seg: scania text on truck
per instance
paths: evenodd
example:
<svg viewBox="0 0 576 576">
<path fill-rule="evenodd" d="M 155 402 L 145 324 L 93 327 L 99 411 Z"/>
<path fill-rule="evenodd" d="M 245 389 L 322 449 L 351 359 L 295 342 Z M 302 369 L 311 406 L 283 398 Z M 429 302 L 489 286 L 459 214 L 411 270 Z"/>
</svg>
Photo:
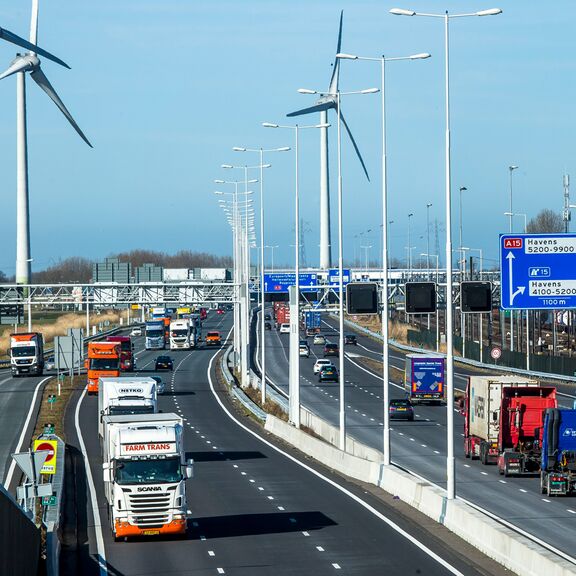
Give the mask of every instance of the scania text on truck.
<svg viewBox="0 0 576 576">
<path fill-rule="evenodd" d="M 170 349 L 173 350 L 181 349 L 188 350 L 193 346 L 191 341 L 193 337 L 191 329 L 191 323 L 189 318 L 184 318 L 186 319 L 174 320 L 170 323 Z"/>
<path fill-rule="evenodd" d="M 163 320 L 152 320 L 145 323 L 145 346 L 146 350 L 165 349 L 164 323 Z"/>
<path fill-rule="evenodd" d="M 576 490 L 576 410 L 570 409 L 548 409 L 545 413 L 542 440 L 541 481 L 541 492 L 549 496 L 566 495 L 573 494 Z"/>
<path fill-rule="evenodd" d="M 120 374 L 120 347 L 119 343 L 113 342 L 97 341 L 88 343 L 88 356 L 85 362 L 85 367 L 87 368 L 88 394 L 98 393 L 98 380 L 102 377 L 118 377 Z"/>
<path fill-rule="evenodd" d="M 11 371 L 13 376 L 20 376 L 24 374 L 35 375 L 42 375 L 44 368 L 44 342 L 42 333 L 34 332 L 28 333 L 16 333 L 10 335 L 10 357 Z"/>
<path fill-rule="evenodd" d="M 108 416 L 143 414 L 152 414 L 157 413 L 157 382 L 151 377 L 121 377 L 115 378 L 103 377 L 99 379 L 98 392 L 99 436 L 103 437 L 103 417 Z"/>
<path fill-rule="evenodd" d="M 412 404 L 429 403 L 440 403 L 445 401 L 445 359 L 442 355 L 428 354 L 407 354 L 405 360 L 405 369 L 404 386 Z"/>
<path fill-rule="evenodd" d="M 186 461 L 183 440 L 183 419 L 175 413 L 142 415 L 108 416 L 103 417 L 104 436 L 103 441 L 103 466 L 104 490 L 108 508 L 108 517 L 113 535 L 116 540 L 136 536 L 149 536 L 186 533 L 188 504 L 186 497 L 185 480 L 192 477 L 193 460 Z"/>
<path fill-rule="evenodd" d="M 108 336 L 107 341 L 120 343 L 120 370 L 124 372 L 127 371 L 133 371 L 135 367 L 134 365 L 133 346 L 130 336 Z"/>
<path fill-rule="evenodd" d="M 464 409 L 465 423 L 464 445 L 466 457 L 479 458 L 483 464 L 497 462 L 500 474 L 516 475 L 538 471 L 540 463 L 543 417 L 545 409 L 556 407 L 556 390 L 552 387 L 542 386 L 536 381 L 516 376 L 470 376 L 468 383 Z"/>
</svg>

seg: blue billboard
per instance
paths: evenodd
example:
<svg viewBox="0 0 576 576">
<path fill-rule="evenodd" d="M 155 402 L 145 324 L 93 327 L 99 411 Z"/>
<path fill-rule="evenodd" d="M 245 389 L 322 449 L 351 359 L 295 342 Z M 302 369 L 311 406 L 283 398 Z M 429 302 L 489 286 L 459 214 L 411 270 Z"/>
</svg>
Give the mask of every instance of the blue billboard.
<svg viewBox="0 0 576 576">
<path fill-rule="evenodd" d="M 288 288 L 295 285 L 296 277 L 295 273 L 271 273 L 269 274 L 264 274 L 264 291 L 267 293 L 288 293 Z M 300 290 L 303 292 L 316 290 L 317 282 L 317 273 L 300 273 L 299 278 Z"/>
</svg>

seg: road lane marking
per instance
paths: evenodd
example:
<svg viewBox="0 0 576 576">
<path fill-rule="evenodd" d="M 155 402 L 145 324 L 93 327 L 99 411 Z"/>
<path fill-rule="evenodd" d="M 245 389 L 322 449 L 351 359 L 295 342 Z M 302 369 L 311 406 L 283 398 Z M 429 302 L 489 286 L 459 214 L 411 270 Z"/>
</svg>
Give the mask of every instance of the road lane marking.
<svg viewBox="0 0 576 576">
<path fill-rule="evenodd" d="M 393 521 L 356 495 L 333 480 L 320 473 L 309 466 L 262 437 L 242 423 L 230 412 L 219 397 L 215 390 L 211 372 L 213 367 L 214 361 L 218 354 L 218 351 L 212 357 L 207 368 L 207 376 L 211 391 L 216 401 L 224 413 L 238 426 L 268 447 L 286 458 L 328 484 L 345 495 L 382 521 L 389 527 L 395 531 L 451 573 L 460 576 L 465 576 L 447 561 L 433 551 Z M 340 565 L 336 563 L 332 564 L 335 569 L 340 569 Z M 277 508 L 284 510 L 281 506 Z"/>
</svg>

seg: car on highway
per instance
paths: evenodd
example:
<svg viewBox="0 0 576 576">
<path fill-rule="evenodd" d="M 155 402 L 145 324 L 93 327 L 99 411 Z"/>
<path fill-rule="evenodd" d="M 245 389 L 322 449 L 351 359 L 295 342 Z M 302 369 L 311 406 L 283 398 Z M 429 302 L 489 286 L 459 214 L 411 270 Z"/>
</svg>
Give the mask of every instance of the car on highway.
<svg viewBox="0 0 576 576">
<path fill-rule="evenodd" d="M 313 367 L 313 373 L 317 375 L 320 371 L 322 367 L 329 366 L 333 366 L 333 365 L 332 361 L 325 359 L 320 358 L 316 361 Z"/>
<path fill-rule="evenodd" d="M 221 335 L 219 331 L 209 331 L 206 335 L 205 342 L 207 346 L 216 345 L 218 346 L 221 345 Z"/>
<path fill-rule="evenodd" d="M 217 310 L 217 314 L 220 315 L 224 314 L 224 309 L 222 308 L 218 308 Z"/>
<path fill-rule="evenodd" d="M 271 330 L 272 328 L 272 326 L 270 322 L 265 322 L 264 326 L 265 330 Z"/>
<path fill-rule="evenodd" d="M 161 355 L 156 358 L 155 363 L 155 370 L 168 370 L 173 371 L 173 361 L 170 356 L 165 355 Z"/>
<path fill-rule="evenodd" d="M 136 327 L 134 328 L 133 328 L 130 334 L 130 336 L 142 336 L 142 330 L 140 327 Z"/>
<path fill-rule="evenodd" d="M 414 421 L 414 409 L 409 399 L 392 399 L 389 403 L 389 415 L 390 419 L 404 419 L 410 421 Z"/>
<path fill-rule="evenodd" d="M 165 392 L 165 386 L 163 381 L 161 377 L 157 376 L 151 376 L 152 379 L 156 381 L 156 384 L 157 394 L 164 394 Z"/>
<path fill-rule="evenodd" d="M 299 356 L 308 358 L 310 355 L 310 349 L 307 343 L 302 344 L 302 341 L 299 345 Z"/>
<path fill-rule="evenodd" d="M 55 359 L 53 355 L 52 355 L 45 359 L 45 370 L 54 370 L 55 368 Z"/>
<path fill-rule="evenodd" d="M 347 345 L 356 345 L 358 344 L 356 335 L 352 334 L 346 334 L 344 337 L 344 344 Z"/>
<path fill-rule="evenodd" d="M 320 334 L 316 334 L 314 337 L 313 342 L 313 344 L 318 345 L 322 345 L 326 344 L 326 339 L 324 335 Z"/>
<path fill-rule="evenodd" d="M 270 321 L 271 319 L 271 315 L 268 313 L 266 313 L 264 317 L 265 320 Z"/>
<path fill-rule="evenodd" d="M 282 323 L 280 326 L 279 330 L 281 334 L 289 334 L 290 332 L 290 324 L 288 323 Z"/>
<path fill-rule="evenodd" d="M 324 352 L 323 350 L 324 357 L 331 356 L 339 356 L 339 348 L 338 344 L 332 343 L 326 343 L 324 347 Z"/>
<path fill-rule="evenodd" d="M 332 365 L 328 366 L 325 366 L 321 368 L 318 374 L 318 382 L 338 382 L 339 380 L 338 373 L 336 367 Z"/>
</svg>

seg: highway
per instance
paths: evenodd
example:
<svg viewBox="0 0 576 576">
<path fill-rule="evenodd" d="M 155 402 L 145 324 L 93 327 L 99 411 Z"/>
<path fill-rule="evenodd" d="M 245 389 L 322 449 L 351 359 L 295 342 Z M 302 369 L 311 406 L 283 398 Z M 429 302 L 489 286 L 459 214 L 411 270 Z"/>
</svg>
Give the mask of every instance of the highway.
<svg viewBox="0 0 576 576">
<path fill-rule="evenodd" d="M 202 349 L 169 353 L 175 360 L 175 371 L 167 374 L 168 387 L 159 404 L 163 412 L 175 411 L 185 418 L 185 440 L 188 456 L 195 459 L 195 475 L 186 485 L 192 516 L 189 533 L 185 539 L 155 539 L 114 543 L 107 525 L 97 427 L 97 399 L 78 392 L 69 406 L 66 423 L 69 452 L 69 497 L 66 508 L 62 574 L 99 574 L 98 557 L 104 559 L 102 572 L 117 575 L 167 574 L 176 575 L 232 574 L 237 575 L 272 574 L 329 574 L 386 575 L 496 574 L 501 568 L 489 561 L 489 568 L 478 568 L 473 558 L 480 555 L 435 524 L 430 532 L 397 512 L 401 505 L 390 497 L 387 502 L 376 498 L 365 488 L 352 484 L 309 462 L 301 463 L 299 455 L 292 449 L 280 449 L 247 418 L 239 420 L 215 376 L 215 350 Z M 143 338 L 136 338 L 138 369 L 143 375 L 150 371 L 157 352 L 141 350 Z M 210 316 L 203 329 L 220 329 L 225 335 L 231 327 L 231 313 L 220 317 Z M 84 446 L 91 470 L 88 476 L 84 474 L 82 453 Z M 92 498 L 103 526 L 92 518 Z"/>
<path fill-rule="evenodd" d="M 504 478 L 499 475 L 496 466 L 484 466 L 480 462 L 465 459 L 463 449 L 463 418 L 455 408 L 455 446 L 457 495 L 478 507 L 560 550 L 570 558 L 573 554 L 573 536 L 576 525 L 576 503 L 570 498 L 545 499 L 540 493 L 539 476 Z M 446 486 L 446 406 L 416 406 L 416 418 L 414 422 L 391 420 L 391 455 L 394 463 L 442 487 Z M 381 347 L 378 343 L 357 332 L 358 346 L 346 346 L 345 387 L 347 432 L 363 443 L 379 450 L 383 448 L 383 424 L 382 377 L 359 365 L 357 356 L 363 355 L 381 361 Z M 338 426 L 339 386 L 333 383 L 318 383 L 312 369 L 316 357 L 322 357 L 323 346 L 311 345 L 310 359 L 301 358 L 301 403 L 333 425 Z M 288 389 L 288 356 L 289 336 L 266 330 L 267 376 L 286 393 Z M 336 321 L 324 319 L 323 331 L 330 341 L 337 342 Z M 464 390 L 467 370 L 458 368 L 455 374 L 455 387 Z M 391 351 L 391 363 L 403 370 L 403 355 L 397 351 Z M 390 398 L 402 398 L 405 394 L 400 387 L 391 383 Z M 561 402 L 571 406 L 571 399 L 566 398 Z"/>
<path fill-rule="evenodd" d="M 32 433 L 35 426 L 37 412 L 41 396 L 42 384 L 48 380 L 47 375 L 40 377 L 26 377 L 12 378 L 10 370 L 0 370 L 0 412 L 2 416 L 2 433 L 0 437 L 0 477 L 3 485 L 14 495 L 20 476 L 20 470 L 15 465 L 11 457 L 12 453 L 28 449 Z"/>
</svg>

